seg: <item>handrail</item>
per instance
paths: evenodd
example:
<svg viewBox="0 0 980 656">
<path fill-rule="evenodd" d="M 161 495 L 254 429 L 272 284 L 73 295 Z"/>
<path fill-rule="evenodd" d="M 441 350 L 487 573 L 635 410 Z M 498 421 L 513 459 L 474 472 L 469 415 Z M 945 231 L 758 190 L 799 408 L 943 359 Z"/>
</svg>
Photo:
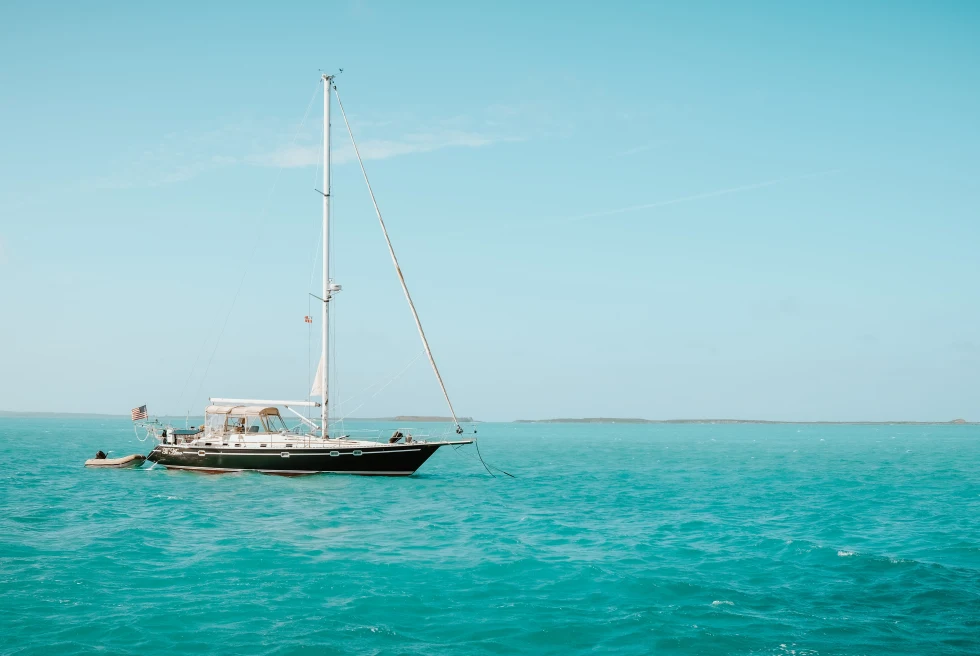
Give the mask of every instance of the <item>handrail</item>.
<svg viewBox="0 0 980 656">
<path fill-rule="evenodd" d="M 318 407 L 322 405 L 318 402 L 304 401 L 271 400 L 251 399 L 236 399 L 214 398 L 208 398 L 211 403 L 255 404 L 259 405 L 278 406 Z"/>
</svg>

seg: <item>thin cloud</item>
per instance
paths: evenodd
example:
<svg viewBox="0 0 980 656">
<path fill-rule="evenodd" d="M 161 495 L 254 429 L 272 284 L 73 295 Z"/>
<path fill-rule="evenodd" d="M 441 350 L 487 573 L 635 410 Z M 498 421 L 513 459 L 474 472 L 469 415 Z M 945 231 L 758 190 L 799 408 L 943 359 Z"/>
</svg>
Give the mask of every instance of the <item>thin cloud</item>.
<svg viewBox="0 0 980 656">
<path fill-rule="evenodd" d="M 113 190 L 158 187 L 188 181 L 202 174 L 234 164 L 239 160 L 235 157 L 219 155 L 203 157 L 167 168 L 161 168 L 133 165 L 132 169 L 117 174 L 84 180 L 79 183 L 80 187 L 88 191 L 107 189 Z"/>
<path fill-rule="evenodd" d="M 664 145 L 663 142 L 655 142 L 647 144 L 633 147 L 616 153 L 616 156 L 629 156 L 654 149 Z"/>
<path fill-rule="evenodd" d="M 664 207 L 678 204 L 759 189 L 784 183 L 831 175 L 842 171 L 842 168 L 829 170 L 798 176 L 780 178 L 736 187 L 727 188 L 709 192 L 650 203 L 596 212 L 567 218 L 561 221 L 577 221 L 603 217 L 642 210 Z"/>
<path fill-rule="evenodd" d="M 475 148 L 492 144 L 502 139 L 483 134 L 462 131 L 409 134 L 399 139 L 370 139 L 359 143 L 360 156 L 365 160 L 380 160 L 410 154 L 430 152 L 446 148 L 459 147 Z M 263 154 L 248 156 L 244 161 L 254 165 L 292 168 L 311 167 L 317 165 L 321 157 L 321 149 L 317 144 L 284 148 Z M 332 163 L 341 164 L 355 160 L 353 148 L 347 144 L 335 150 L 332 156 Z"/>
<path fill-rule="evenodd" d="M 245 162 L 252 165 L 288 168 L 300 168 L 316 165 L 320 159 L 320 148 L 312 146 L 288 146 L 266 153 L 255 155 L 250 155 L 244 158 Z"/>
<path fill-rule="evenodd" d="M 115 171 L 101 176 L 88 177 L 77 182 L 78 187 L 85 190 L 148 188 L 183 183 L 218 170 L 234 166 L 256 166 L 291 169 L 314 167 L 321 163 L 320 130 L 316 122 L 308 116 L 298 127 L 279 130 L 293 136 L 289 145 L 276 146 L 267 135 L 277 132 L 274 127 L 251 120 L 240 120 L 196 134 L 170 132 L 162 135 L 158 144 L 147 148 L 128 161 L 117 162 Z M 505 126 L 491 127 L 481 123 L 478 117 L 459 116 L 420 126 L 418 120 L 410 116 L 382 116 L 368 119 L 354 118 L 355 129 L 368 128 L 377 135 L 379 129 L 385 129 L 386 136 L 360 139 L 358 145 L 364 160 L 378 160 L 451 148 L 475 148 L 503 142 L 521 141 L 520 137 L 504 136 L 512 131 Z M 356 158 L 344 130 L 335 128 L 332 162 L 341 165 Z M 494 114 L 513 117 L 517 110 L 494 107 Z M 398 124 L 414 126 L 399 132 Z"/>
</svg>

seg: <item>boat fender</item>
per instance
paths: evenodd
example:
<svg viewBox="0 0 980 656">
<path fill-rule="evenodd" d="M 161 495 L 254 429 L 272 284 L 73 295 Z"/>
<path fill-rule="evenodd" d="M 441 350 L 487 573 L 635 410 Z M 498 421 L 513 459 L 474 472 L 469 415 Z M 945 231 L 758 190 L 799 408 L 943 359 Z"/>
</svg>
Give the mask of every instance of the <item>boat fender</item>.
<svg viewBox="0 0 980 656">
<path fill-rule="evenodd" d="M 103 451 L 99 450 L 95 456 L 95 459 L 105 459 L 108 457 L 107 456 Z"/>
</svg>

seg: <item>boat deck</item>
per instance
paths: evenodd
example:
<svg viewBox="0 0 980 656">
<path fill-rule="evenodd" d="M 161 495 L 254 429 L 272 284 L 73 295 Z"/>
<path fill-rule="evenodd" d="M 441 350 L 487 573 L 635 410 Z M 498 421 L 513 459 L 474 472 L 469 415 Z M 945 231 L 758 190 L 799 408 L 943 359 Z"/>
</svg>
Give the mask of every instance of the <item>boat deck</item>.
<svg viewBox="0 0 980 656">
<path fill-rule="evenodd" d="M 253 449 L 301 449 L 305 448 L 320 449 L 404 448 L 408 444 L 447 445 L 457 445 L 470 444 L 473 440 L 458 440 L 454 441 L 442 440 L 431 441 L 414 439 L 409 443 L 402 440 L 395 443 L 344 438 L 328 439 L 302 435 L 264 434 L 234 434 L 219 436 L 215 435 L 197 437 L 190 441 L 178 441 L 175 446 L 188 447 L 215 447 Z"/>
</svg>

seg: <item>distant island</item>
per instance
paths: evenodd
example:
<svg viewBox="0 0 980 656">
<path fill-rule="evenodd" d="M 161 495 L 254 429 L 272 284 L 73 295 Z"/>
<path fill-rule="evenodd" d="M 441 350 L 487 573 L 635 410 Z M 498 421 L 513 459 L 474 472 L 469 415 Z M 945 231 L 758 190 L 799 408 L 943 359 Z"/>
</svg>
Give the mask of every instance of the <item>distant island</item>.
<svg viewBox="0 0 980 656">
<path fill-rule="evenodd" d="M 785 425 L 900 425 L 923 426 L 952 425 L 978 425 L 980 422 L 974 422 L 959 418 L 948 421 L 910 421 L 906 420 L 888 421 L 794 421 L 743 419 L 671 419 L 661 420 L 637 418 L 598 417 L 584 418 L 521 419 L 510 422 L 504 421 L 494 423 L 548 424 L 553 423 L 594 424 L 762 424 Z M 120 419 L 129 415 L 80 413 L 0 411 L 0 417 L 25 418 L 100 419 Z M 387 417 L 369 417 L 347 418 L 348 421 L 443 423 L 452 422 L 452 418 L 445 416 L 413 415 L 398 415 Z M 470 417 L 458 417 L 459 423 L 482 423 Z M 159 416 L 160 419 L 184 419 L 184 417 Z"/>
<path fill-rule="evenodd" d="M 656 420 L 637 418 L 616 418 L 599 417 L 595 418 L 563 418 L 532 420 L 522 419 L 512 423 L 585 423 L 608 424 L 622 423 L 627 424 L 777 424 L 800 425 L 925 425 L 975 424 L 979 422 L 968 422 L 964 419 L 956 419 L 946 422 L 924 421 L 793 421 L 734 419 L 678 419 Z"/>
<path fill-rule="evenodd" d="M 0 411 L 0 417 L 23 418 L 52 418 L 75 419 L 115 419 L 127 417 L 129 415 L 115 414 L 82 413 L 15 411 Z M 452 417 L 415 415 L 401 415 L 390 417 L 364 418 L 348 418 L 349 421 L 409 422 L 452 422 Z M 459 423 L 474 423 L 473 417 L 458 417 Z M 185 419 L 181 416 L 167 416 L 159 415 L 159 419 Z"/>
<path fill-rule="evenodd" d="M 389 417 L 367 418 L 348 418 L 349 421 L 371 421 L 394 422 L 428 422 L 432 423 L 439 422 L 451 422 L 454 420 L 450 417 L 440 416 L 426 416 L 398 415 L 400 416 Z M 457 417 L 459 423 L 473 423 L 474 421 L 472 417 Z"/>
<path fill-rule="evenodd" d="M 89 413 L 42 412 L 30 411 L 4 411 L 0 410 L 0 417 L 21 418 L 56 418 L 71 419 L 75 418 L 82 419 L 113 419 L 127 416 L 125 415 Z"/>
</svg>

